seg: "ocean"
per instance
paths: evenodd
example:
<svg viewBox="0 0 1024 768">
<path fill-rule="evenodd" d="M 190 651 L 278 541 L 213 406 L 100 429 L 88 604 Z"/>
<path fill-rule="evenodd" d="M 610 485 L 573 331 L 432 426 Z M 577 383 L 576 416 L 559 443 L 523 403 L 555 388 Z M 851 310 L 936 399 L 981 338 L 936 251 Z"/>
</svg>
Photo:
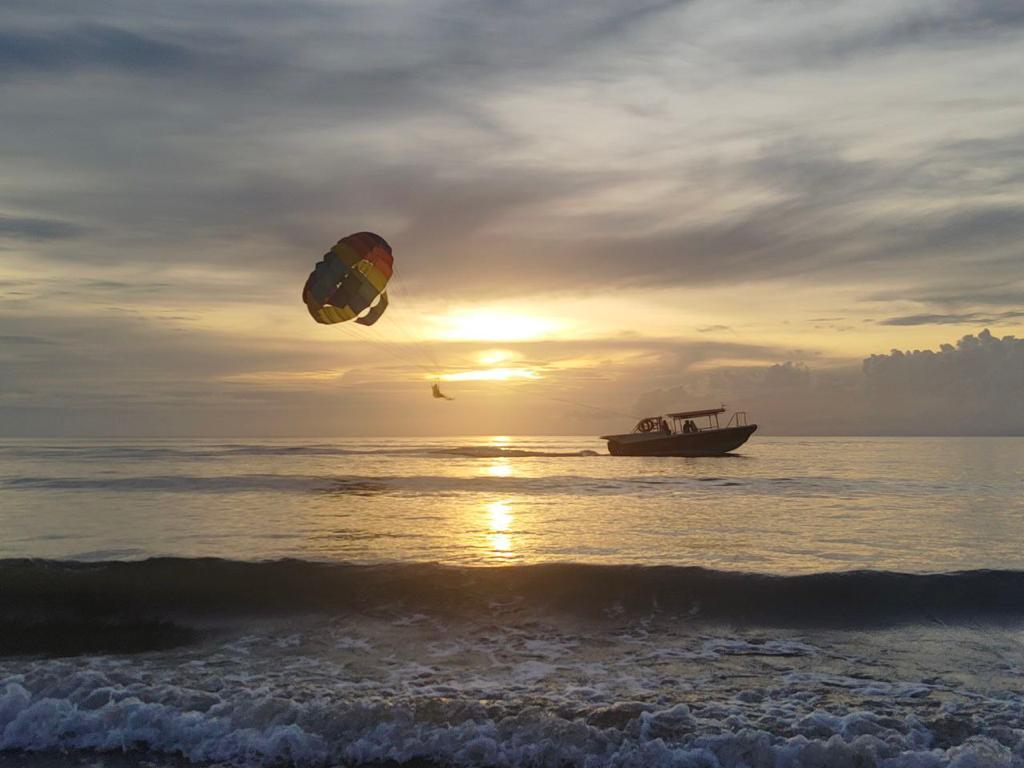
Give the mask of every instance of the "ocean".
<svg viewBox="0 0 1024 768">
<path fill-rule="evenodd" d="M 1024 438 L 771 438 L 757 435 L 734 456 L 686 459 L 610 457 L 599 440 L 578 437 L 401 439 L 155 440 L 2 440 L 0 450 L 0 766 L 105 765 L 366 766 L 890 766 L 1024 766 Z"/>
</svg>

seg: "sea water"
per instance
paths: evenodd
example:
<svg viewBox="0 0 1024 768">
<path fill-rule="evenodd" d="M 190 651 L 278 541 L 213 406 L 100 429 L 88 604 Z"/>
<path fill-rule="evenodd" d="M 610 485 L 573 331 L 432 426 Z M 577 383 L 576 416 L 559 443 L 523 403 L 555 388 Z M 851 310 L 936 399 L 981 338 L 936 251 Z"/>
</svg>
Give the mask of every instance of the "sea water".
<svg viewBox="0 0 1024 768">
<path fill-rule="evenodd" d="M 763 438 L 757 435 L 734 456 L 692 459 L 609 457 L 600 442 L 584 438 L 343 439 L 331 440 L 6 440 L 0 448 L 0 764 L 95 763 L 310 765 L 401 763 L 450 765 L 939 766 L 1024 765 L 1024 438 Z"/>
</svg>

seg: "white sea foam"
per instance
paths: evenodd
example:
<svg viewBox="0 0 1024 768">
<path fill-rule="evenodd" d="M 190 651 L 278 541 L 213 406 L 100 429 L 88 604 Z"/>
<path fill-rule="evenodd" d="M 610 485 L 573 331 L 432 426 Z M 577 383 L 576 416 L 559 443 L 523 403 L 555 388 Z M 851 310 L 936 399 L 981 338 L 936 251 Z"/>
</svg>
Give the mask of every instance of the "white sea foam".
<svg viewBox="0 0 1024 768">
<path fill-rule="evenodd" d="M 509 627 L 424 620 L 396 632 L 391 618 L 321 621 L 248 631 L 239 639 L 126 659 L 109 657 L 0 663 L 0 750 L 88 750 L 102 753 L 140 750 L 154 756 L 178 756 L 197 763 L 322 765 L 425 758 L 452 765 L 781 767 L 870 766 L 921 768 L 1024 765 L 1022 699 L 1007 677 L 967 686 L 963 679 L 973 669 L 984 672 L 991 652 L 976 645 L 955 659 L 956 673 L 945 672 L 911 650 L 934 639 L 924 629 L 907 630 L 894 646 L 894 638 L 828 632 L 806 637 L 785 633 L 689 634 L 645 622 L 615 628 L 532 621 Z"/>
<path fill-rule="evenodd" d="M 425 716 L 417 707 L 399 703 L 333 702 L 327 697 L 304 700 L 236 692 L 203 710 L 187 708 L 191 692 L 181 688 L 162 690 L 162 702 L 149 699 L 156 691 L 137 686 L 130 696 L 119 685 L 103 681 L 113 694 L 103 705 L 89 707 L 86 684 L 74 696 L 59 698 L 35 694 L 19 683 L 7 683 L 0 698 L 0 749 L 121 751 L 140 748 L 157 754 L 180 755 L 194 762 L 225 762 L 254 765 L 323 765 L 338 761 L 366 762 L 428 758 L 452 765 L 709 766 L 877 766 L 988 768 L 1023 764 L 1021 752 L 982 735 L 947 749 L 930 747 L 931 736 L 919 723 L 908 721 L 881 726 L 877 717 L 862 711 L 839 717 L 817 712 L 797 724 L 798 735 L 781 737 L 763 729 L 718 724 L 712 736 L 685 704 L 641 712 L 624 727 L 602 728 L 547 712 L 527 710 L 491 719 L 469 703 L 442 703 Z"/>
</svg>

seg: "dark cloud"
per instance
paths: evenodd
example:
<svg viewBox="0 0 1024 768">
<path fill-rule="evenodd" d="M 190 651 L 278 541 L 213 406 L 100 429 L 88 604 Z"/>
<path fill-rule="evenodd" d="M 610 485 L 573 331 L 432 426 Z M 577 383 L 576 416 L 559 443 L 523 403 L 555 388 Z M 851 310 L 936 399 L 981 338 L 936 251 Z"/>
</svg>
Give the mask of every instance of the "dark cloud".
<svg viewBox="0 0 1024 768">
<path fill-rule="evenodd" d="M 713 407 L 723 402 L 732 410 L 746 411 L 750 423 L 757 423 L 763 432 L 769 434 L 860 434 L 873 430 L 865 421 L 861 378 L 858 371 L 851 367 L 815 370 L 802 363 L 785 362 L 761 367 L 729 367 L 686 374 L 684 384 L 646 392 L 636 401 L 636 411 L 650 415 L 689 407 Z"/>
<path fill-rule="evenodd" d="M 58 31 L 42 32 L 14 31 L 10 29 L 0 32 L 0 65 L 6 76 L 21 72 L 44 71 L 64 71 L 77 68 L 106 67 L 146 73 L 178 71 L 194 65 L 193 57 L 186 48 L 148 36 L 109 26 L 84 24 Z"/>
<path fill-rule="evenodd" d="M 1024 434 L 1024 341 L 1009 335 L 999 339 L 986 330 L 978 334 L 963 337 L 955 345 L 945 344 L 938 350 L 893 351 L 887 355 L 873 355 L 864 361 L 863 368 L 867 397 L 879 421 L 890 425 L 890 430 L 900 433 L 943 434 Z"/>
<path fill-rule="evenodd" d="M 859 59 L 890 55 L 910 49 L 952 50 L 1000 42 L 1012 43 L 1024 29 L 1024 11 L 1016 0 L 945 0 L 945 1 L 878 8 L 879 12 L 855 21 L 845 17 L 840 23 L 817 27 L 814 34 L 797 37 L 786 33 L 755 41 L 741 49 L 737 56 L 763 72 L 778 68 L 838 67 Z"/>
<path fill-rule="evenodd" d="M 853 156 L 842 143 L 814 139 L 812 125 L 729 161 L 713 157 L 657 167 L 575 169 L 531 160 L 531 139 L 484 108 L 488 94 L 519 94 L 550 83 L 587 84 L 626 75 L 636 32 L 685 27 L 694 2 L 568 4 L 450 1 L 433 10 L 299 3 L 286 14 L 263 3 L 228 14 L 201 3 L 184 3 L 168 15 L 125 4 L 89 11 L 67 5 L 62 13 L 20 4 L 4 55 L 37 72 L 96 68 L 132 75 L 136 81 L 116 86 L 102 80 L 71 84 L 55 79 L 46 100 L 15 90 L 11 96 L 31 105 L 0 129 L 0 146 L 48 171 L 46 183 L 19 183 L 11 198 L 27 210 L 53 210 L 117 236 L 120 249 L 99 241 L 49 256 L 102 263 L 125 259 L 161 261 L 166 254 L 141 246 L 180 244 L 178 259 L 230 263 L 238 256 L 225 242 L 256 242 L 248 263 L 277 272 L 291 271 L 343 232 L 392 220 L 389 233 L 404 246 L 406 274 L 429 290 L 442 288 L 456 270 L 468 291 L 502 294 L 560 290 L 548 277 L 551 260 L 560 262 L 584 291 L 606 285 L 701 284 L 856 272 L 869 263 L 892 276 L 946 254 L 984 260 L 1021 239 L 1021 207 L 962 199 L 970 172 L 1010 173 L 1014 137 L 952 141 L 900 160 Z M 549 213 L 633 183 L 639 177 L 661 179 L 684 201 L 705 186 L 746 201 L 715 218 L 688 216 L 686 204 L 673 209 L 670 197 L 651 210 L 559 218 Z M 990 24 L 1016 25 L 1017 13 L 996 3 L 911 8 L 902 18 L 881 14 L 877 25 L 970 34 Z M 411 126 L 395 153 L 338 145 L 304 156 L 291 137 L 329 131 L 341 137 L 394 123 Z M 543 230 L 509 228 L 533 209 L 547 218 Z M 465 144 L 430 145 L 449 130 L 467 135 Z M 764 38 L 781 46 L 789 39 L 766 23 Z M 512 151 L 526 158 L 520 165 L 494 162 Z M 419 121 L 434 122 L 429 135 L 420 134 Z"/>
<path fill-rule="evenodd" d="M 957 181 L 945 187 L 919 166 L 917 158 L 901 163 L 845 159 L 836 147 L 796 140 L 764 147 L 755 159 L 722 167 L 680 169 L 677 184 L 681 193 L 690 192 L 688 178 L 700 177 L 701 183 L 739 194 L 748 189 L 772 189 L 711 222 L 691 223 L 684 214 L 673 227 L 636 216 L 631 220 L 603 217 L 583 222 L 567 233 L 536 238 L 528 231 L 496 240 L 485 228 L 533 199 L 554 204 L 604 189 L 613 189 L 625 180 L 612 174 L 550 174 L 534 171 L 532 175 L 436 182 L 439 196 L 429 201 L 405 232 L 408 242 L 445 254 L 469 285 L 484 287 L 497 282 L 506 292 L 545 290 L 545 263 L 554 257 L 583 283 L 643 286 L 654 284 L 708 284 L 794 277 L 815 279 L 818 275 L 859 276 L 868 264 L 880 276 L 920 275 L 920 265 L 930 263 L 956 271 L 963 262 L 992 263 L 1009 272 L 1024 235 L 1024 204 L 979 204 L 961 198 Z M 446 200 L 456 201 L 460 241 L 451 239 L 443 209 Z M 965 162 L 947 154 L 944 161 L 950 166 Z M 907 201 L 925 197 L 927 206 Z"/>
<path fill-rule="evenodd" d="M 685 407 L 724 403 L 745 411 L 769 433 L 800 434 L 1024 435 L 1024 341 L 1011 336 L 997 338 L 988 331 L 963 337 L 955 344 L 942 344 L 939 350 L 894 351 L 865 358 L 860 371 L 850 367 L 817 370 L 792 361 L 763 367 L 731 367 L 688 373 L 685 384 L 645 392 L 635 405 L 637 411 L 649 414 Z"/>
<path fill-rule="evenodd" d="M 991 314 L 977 313 L 943 314 L 925 314 L 894 317 L 879 321 L 880 325 L 901 326 L 935 325 L 981 323 L 979 324 L 994 324 L 1024 318 L 1024 310 Z"/>
<path fill-rule="evenodd" d="M 933 287 L 920 288 L 912 292 L 889 290 L 876 292 L 865 297 L 868 301 L 884 302 L 909 300 L 923 304 L 950 309 L 966 307 L 992 307 L 1024 305 L 1024 287 L 1018 288 L 1014 287 L 1014 281 L 991 283 L 965 282 L 955 285 L 940 284 Z"/>
<path fill-rule="evenodd" d="M 908 239 L 916 239 L 920 248 L 961 252 L 970 249 L 1007 244 L 1016 245 L 1024 236 L 1024 204 L 992 205 L 965 206 L 961 209 L 939 214 L 931 214 L 916 223 L 915 232 L 908 234 Z"/>
<path fill-rule="evenodd" d="M 25 335 L 0 335 L 0 345 L 23 345 L 27 346 L 46 345 L 52 345 L 56 343 L 54 340 L 42 337 Z"/>
<path fill-rule="evenodd" d="M 33 241 L 41 241 L 79 237 L 87 232 L 87 228 L 61 220 L 31 217 L 22 217 L 0 214 L 0 238 L 9 238 Z"/>
<path fill-rule="evenodd" d="M 399 10 L 388 6 L 331 4 L 301 0 L 290 5 L 287 14 L 263 4 L 209 6 L 203 3 L 181 2 L 173 14 L 160 14 L 154 7 L 124 6 L 86 11 L 73 3 L 58 15 L 49 10 L 24 5 L 14 17 L 23 23 L 0 36 L 1 61 L 10 75 L 21 72 L 102 69 L 136 75 L 188 74 L 201 65 L 210 86 L 225 77 L 236 82 L 242 60 L 272 88 L 272 94 L 295 104 L 294 96 L 327 100 L 350 96 L 349 109 L 369 98 L 381 106 L 398 96 L 416 100 L 416 91 L 439 93 L 448 85 L 505 77 L 512 71 L 541 71 L 589 46 L 619 39 L 635 24 L 687 4 L 690 0 L 616 1 L 591 5 L 483 0 L 452 0 L 437 7 L 410 7 Z"/>
</svg>

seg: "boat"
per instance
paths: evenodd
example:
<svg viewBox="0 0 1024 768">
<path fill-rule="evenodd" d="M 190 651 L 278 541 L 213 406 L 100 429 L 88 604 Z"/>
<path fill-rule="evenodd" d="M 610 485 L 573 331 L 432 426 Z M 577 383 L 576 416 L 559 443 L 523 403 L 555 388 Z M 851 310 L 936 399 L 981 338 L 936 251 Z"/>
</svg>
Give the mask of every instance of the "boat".
<svg viewBox="0 0 1024 768">
<path fill-rule="evenodd" d="M 723 407 L 671 413 L 641 419 L 630 433 L 605 435 L 600 438 L 607 441 L 609 453 L 618 456 L 711 456 L 729 453 L 745 443 L 757 428 L 757 424 L 748 424 L 746 411 L 735 411 L 724 427 L 720 425 L 720 416 L 728 410 Z M 702 420 L 699 425 L 695 419 Z"/>
</svg>

